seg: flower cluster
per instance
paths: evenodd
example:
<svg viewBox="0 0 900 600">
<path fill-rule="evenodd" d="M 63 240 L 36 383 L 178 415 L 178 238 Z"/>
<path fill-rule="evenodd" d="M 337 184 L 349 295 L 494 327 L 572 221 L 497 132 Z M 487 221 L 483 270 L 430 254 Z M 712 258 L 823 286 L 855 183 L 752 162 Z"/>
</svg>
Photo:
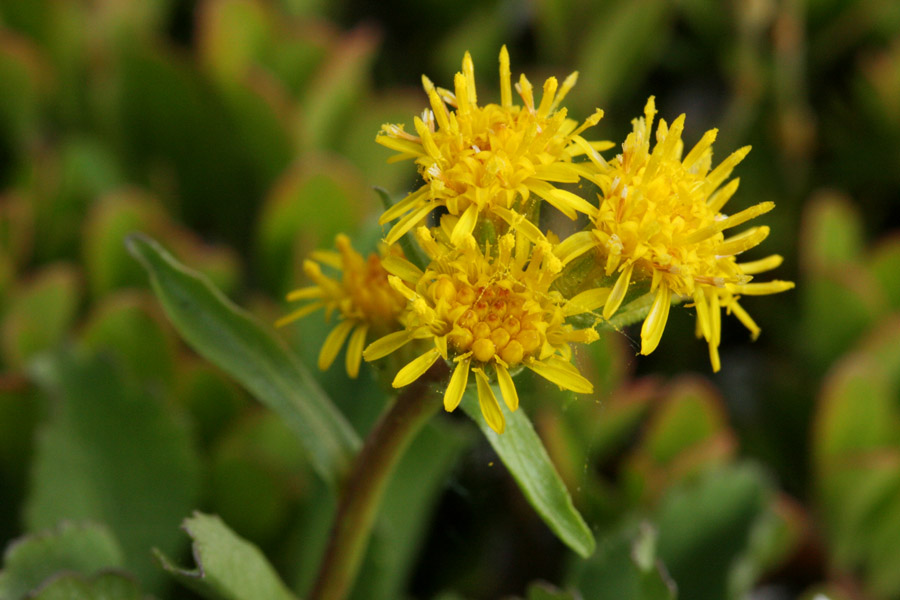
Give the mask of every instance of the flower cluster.
<svg viewBox="0 0 900 600">
<path fill-rule="evenodd" d="M 385 124 L 375 141 L 399 153 L 389 161 L 414 160 L 423 184 L 383 213 L 379 223 L 390 226 L 381 253 L 363 260 L 344 235 L 337 238 L 338 253 L 317 252 L 304 268 L 315 285 L 292 292 L 288 299 L 313 301 L 281 321 L 288 322 L 321 307 L 341 317 L 322 348 L 318 366 L 328 368 L 349 336 L 346 364 L 348 374 L 356 377 L 361 357 L 374 362 L 389 355 L 404 356 L 391 384 L 400 389 L 424 376 L 440 361 L 448 367 L 443 397 L 446 411 L 457 408 L 473 374 L 481 411 L 491 428 L 502 434 L 506 423 L 493 384 L 510 412 L 519 407 L 514 375 L 526 368 L 561 388 L 589 394 L 594 388 L 574 364 L 572 344 L 589 344 L 600 337 L 596 329 L 614 318 L 630 298 L 648 307 L 641 331 L 641 353 L 648 354 L 658 346 L 672 302 L 685 301 L 697 311 L 697 336 L 706 339 L 714 371 L 720 369 L 721 310 L 735 315 L 756 338 L 760 330 L 738 301 L 742 295 L 772 294 L 794 287 L 790 281 L 751 282 L 754 275 L 776 268 L 782 260 L 776 255 L 750 262 L 738 262 L 737 256 L 764 241 L 770 229 L 759 225 L 726 238 L 725 232 L 773 209 L 772 202 L 763 202 L 729 216 L 720 212 L 738 188 L 738 180 L 725 181 L 750 148 L 740 149 L 713 168 L 711 150 L 717 131 L 710 131 L 683 157 L 683 114 L 670 124 L 660 118 L 651 147 L 656 110 L 652 96 L 615 158 L 606 159 L 601 155 L 614 144 L 585 138 L 584 133 L 602 119 L 601 109 L 579 124 L 559 105 L 578 78 L 574 72 L 561 85 L 552 77 L 545 82 L 539 103 L 525 75 L 513 86 L 506 47 L 500 53 L 500 104 L 478 104 L 472 59 L 467 52 L 451 92 L 422 77 L 430 105 L 414 122 L 415 135 L 401 125 Z M 543 203 L 573 220 L 585 214 L 588 226 L 562 239 L 538 226 Z M 424 252 L 418 265 L 398 249 L 404 237 Z M 600 192 L 583 197 L 563 188 L 584 182 Z M 340 281 L 323 274 L 319 263 L 343 272 Z M 523 104 L 513 101 L 514 86 Z"/>
</svg>

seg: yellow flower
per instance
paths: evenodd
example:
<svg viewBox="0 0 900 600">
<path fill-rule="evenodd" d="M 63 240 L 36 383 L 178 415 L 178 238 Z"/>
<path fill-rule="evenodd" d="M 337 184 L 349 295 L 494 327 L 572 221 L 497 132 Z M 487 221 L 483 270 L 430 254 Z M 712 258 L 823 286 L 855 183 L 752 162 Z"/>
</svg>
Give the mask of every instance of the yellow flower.
<svg viewBox="0 0 900 600">
<path fill-rule="evenodd" d="M 276 326 L 281 326 L 311 313 L 320 308 L 324 308 L 328 319 L 337 310 L 341 319 L 327 337 L 320 351 L 317 365 L 324 371 L 330 367 L 349 336 L 349 341 L 346 353 L 346 371 L 351 378 L 357 378 L 367 334 L 371 329 L 377 336 L 400 327 L 399 317 L 407 300 L 388 283 L 388 275 L 382 266 L 382 260 L 390 256 L 397 256 L 399 250 L 382 248 L 381 256 L 371 253 L 367 259 L 353 249 L 347 235 L 339 234 L 336 239 L 337 252 L 329 251 L 319 251 L 312 253 L 315 260 L 306 260 L 303 265 L 305 273 L 316 284 L 293 291 L 286 297 L 289 301 L 314 300 L 276 322 Z M 323 274 L 320 263 L 342 272 L 340 280 Z"/>
<path fill-rule="evenodd" d="M 753 262 L 740 263 L 735 256 L 760 244 L 770 234 L 768 226 L 756 226 L 726 238 L 723 233 L 773 209 L 773 202 L 763 202 L 729 216 L 719 212 L 738 188 L 738 178 L 722 185 L 750 149 L 744 146 L 711 170 L 712 144 L 718 131 L 710 129 L 682 159 L 684 114 L 669 125 L 660 118 L 654 148 L 650 149 L 651 128 L 656 111 L 653 96 L 646 103 L 645 117 L 633 120 L 633 132 L 628 135 L 621 153 L 602 170 L 600 205 L 592 220 L 592 229 L 570 236 L 556 251 L 564 263 L 595 247 L 608 277 L 619 273 L 602 313 L 607 320 L 618 310 L 632 280 L 650 280 L 654 300 L 641 329 L 642 354 L 650 354 L 657 346 L 665 326 L 673 296 L 692 300 L 697 313 L 697 335 L 706 339 L 714 372 L 720 369 L 718 350 L 721 331 L 721 308 L 736 316 L 750 331 L 755 340 L 760 329 L 738 302 L 741 295 L 773 294 L 795 287 L 791 281 L 750 282 L 754 275 L 778 267 L 783 259 L 776 254 Z"/>
<path fill-rule="evenodd" d="M 613 147 L 609 142 L 588 141 L 580 134 L 599 121 L 603 113 L 599 110 L 582 124 L 568 118 L 566 109 L 557 107 L 577 80 L 577 73 L 573 73 L 560 85 L 553 76 L 544 83 L 541 101 L 536 105 L 531 82 L 522 75 L 515 87 L 525 106 L 513 105 L 509 57 L 505 45 L 500 52 L 501 103 L 478 106 L 472 59 L 466 52 L 461 71 L 455 75 L 455 93 L 434 86 L 424 75 L 422 81 L 432 107 L 414 120 L 416 135 L 406 132 L 402 125 L 385 124 L 375 141 L 398 152 L 389 162 L 414 158 L 424 184 L 383 214 L 379 223 L 384 224 L 402 216 L 386 237 L 386 243 L 394 243 L 418 224 L 435 208 L 445 206 L 454 225 L 450 241 L 457 245 L 473 231 L 479 218 L 486 214 L 498 224 L 502 221 L 509 223 L 528 211 L 527 201 L 533 194 L 545 200 L 574 220 L 577 212 L 593 215 L 596 209 L 581 197 L 556 187 L 553 183 L 576 183 L 583 177 L 590 177 L 589 162 L 576 163 L 571 159 L 585 154 L 593 160 L 600 160 L 598 151 Z"/>
<path fill-rule="evenodd" d="M 444 397 L 445 410 L 453 411 L 461 400 L 471 372 L 475 373 L 480 406 L 487 423 L 500 434 L 505 428 L 504 417 L 489 381 L 495 377 L 506 405 L 512 412 L 518 408 L 518 397 L 511 375 L 523 366 L 563 388 L 582 393 L 591 393 L 593 388 L 572 363 L 570 342 L 590 343 L 599 337 L 594 329 L 576 330 L 564 319 L 597 308 L 594 291 L 567 301 L 550 287 L 559 273 L 559 262 L 548 250 L 548 242 L 533 248 L 524 236 L 502 235 L 493 249 L 488 243 L 482 252 L 469 235 L 463 245 L 453 248 L 434 239 L 424 226 L 417 230 L 419 241 L 432 260 L 425 272 L 401 259 L 393 259 L 385 264 L 394 288 L 405 295 L 409 303 L 409 313 L 404 319 L 406 328 L 375 341 L 364 350 L 365 360 L 375 360 L 389 354 L 414 339 L 425 339 L 430 347 L 400 370 L 393 381 L 393 387 L 403 387 L 418 379 L 440 358 L 455 364 Z"/>
</svg>

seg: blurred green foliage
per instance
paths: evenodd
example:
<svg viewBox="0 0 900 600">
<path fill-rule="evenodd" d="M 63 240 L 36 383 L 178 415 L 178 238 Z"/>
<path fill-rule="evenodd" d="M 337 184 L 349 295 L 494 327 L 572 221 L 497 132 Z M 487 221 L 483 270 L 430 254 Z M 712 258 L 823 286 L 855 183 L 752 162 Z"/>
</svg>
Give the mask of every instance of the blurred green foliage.
<svg viewBox="0 0 900 600">
<path fill-rule="evenodd" d="M 736 173 L 742 179 L 734 210 L 768 199 L 777 202 L 768 249 L 786 257 L 781 277 L 798 281 L 797 292 L 746 304 L 764 332 L 753 346 L 736 322 L 724 327 L 722 374 L 711 376 L 687 310 L 674 314 L 655 355 L 638 359 L 634 330 L 607 336 L 579 358 L 598 391 L 579 399 L 532 381 L 523 406 L 598 543 L 587 560 L 566 551 L 529 507 L 489 445 L 458 419 L 440 415 L 423 430 L 393 476 L 353 598 L 371 600 L 404 598 L 665 599 L 900 598 L 900 98 L 900 3 L 889 0 L 638 0 L 567 0 L 460 2 L 273 0 L 3 0 L 0 4 L 0 535 L 7 549 L 0 574 L 0 598 L 196 597 L 250 598 L 246 589 L 274 589 L 272 597 L 303 597 L 312 581 L 334 511 L 335 497 L 289 424 L 180 341 L 123 240 L 133 230 L 153 237 L 267 324 L 287 310 L 280 298 L 303 281 L 302 258 L 344 230 L 375 245 L 379 204 L 373 185 L 400 196 L 414 185 L 408 167 L 387 164 L 373 137 L 383 122 L 409 122 L 427 103 L 417 86 L 422 72 L 447 87 L 466 48 L 474 56 L 480 96 L 495 98 L 497 51 L 508 43 L 516 70 L 536 80 L 578 69 L 581 79 L 565 102 L 576 119 L 602 107 L 601 136 L 619 141 L 652 93 L 666 119 L 686 111 L 688 142 L 715 125 L 717 158 L 748 142 L 755 148 Z M 313 368 L 325 325 L 310 318 L 280 332 L 356 430 L 363 437 L 385 403 L 368 366 L 357 382 Z"/>
</svg>

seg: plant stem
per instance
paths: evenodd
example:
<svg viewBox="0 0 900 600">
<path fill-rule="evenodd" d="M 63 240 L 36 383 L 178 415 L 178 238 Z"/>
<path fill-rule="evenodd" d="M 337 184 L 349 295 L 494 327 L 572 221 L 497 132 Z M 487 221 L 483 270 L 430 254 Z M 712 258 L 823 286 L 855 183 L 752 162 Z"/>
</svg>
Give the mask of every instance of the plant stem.
<svg viewBox="0 0 900 600">
<path fill-rule="evenodd" d="M 342 600 L 350 590 L 366 548 L 381 499 L 394 467 L 414 436 L 439 407 L 439 402 L 431 396 L 429 386 L 447 375 L 447 366 L 440 360 L 430 371 L 404 389 L 389 408 L 382 415 L 368 436 L 354 463 L 342 490 L 328 546 L 319 569 L 317 578 L 309 596 L 309 600 Z"/>
</svg>

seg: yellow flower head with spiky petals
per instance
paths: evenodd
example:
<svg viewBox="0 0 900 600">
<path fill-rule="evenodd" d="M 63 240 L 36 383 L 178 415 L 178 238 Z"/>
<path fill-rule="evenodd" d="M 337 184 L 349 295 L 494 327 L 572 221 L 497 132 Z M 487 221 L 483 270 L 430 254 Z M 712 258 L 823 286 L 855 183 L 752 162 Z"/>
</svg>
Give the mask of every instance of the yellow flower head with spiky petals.
<svg viewBox="0 0 900 600">
<path fill-rule="evenodd" d="M 423 76 L 423 83 L 432 107 L 414 119 L 416 134 L 406 132 L 401 125 L 385 124 L 375 141 L 398 152 L 389 162 L 414 158 L 425 184 L 383 214 L 379 223 L 384 224 L 401 217 L 386 236 L 386 243 L 393 244 L 437 207 L 446 207 L 454 224 L 451 241 L 457 245 L 473 231 L 478 219 L 486 215 L 497 222 L 510 220 L 526 211 L 526 203 L 532 194 L 542 198 L 574 220 L 577 212 L 594 214 L 596 208 L 579 196 L 555 187 L 553 183 L 575 183 L 590 174 L 585 162 L 572 162 L 574 157 L 586 155 L 593 160 L 598 160 L 598 151 L 613 147 L 609 142 L 589 142 L 580 134 L 599 121 L 603 113 L 599 110 L 579 126 L 559 104 L 575 83 L 578 73 L 573 73 L 560 85 L 553 76 L 545 82 L 540 103 L 536 105 L 531 82 L 522 75 L 515 86 L 525 107 L 513 104 L 509 56 L 505 45 L 500 52 L 501 103 L 478 106 L 472 58 L 466 52 L 461 71 L 455 75 L 455 93 L 434 86 L 428 78 Z"/>
<path fill-rule="evenodd" d="M 398 254 L 399 250 L 382 248 L 380 256 L 374 253 L 365 258 L 352 247 L 348 237 L 340 233 L 335 242 L 338 251 L 317 251 L 312 254 L 313 259 L 304 261 L 304 270 L 314 285 L 292 291 L 287 297 L 288 301 L 307 300 L 313 301 L 276 322 L 276 326 L 284 325 L 322 308 L 326 310 L 326 319 L 336 310 L 340 315 L 340 321 L 327 337 L 320 351 L 317 364 L 322 371 L 331 366 L 348 337 L 349 341 L 346 353 L 346 371 L 351 378 L 357 378 L 367 335 L 371 329 L 377 336 L 401 327 L 399 320 L 407 299 L 390 285 L 382 261 Z M 341 277 L 337 279 L 324 274 L 319 263 L 340 271 Z"/>
<path fill-rule="evenodd" d="M 641 331 L 641 354 L 649 354 L 657 347 L 666 323 L 672 296 L 693 300 L 697 315 L 697 334 L 707 340 L 714 372 L 720 369 L 718 350 L 721 330 L 721 307 L 734 314 L 756 337 L 760 329 L 738 302 L 741 295 L 766 295 L 793 288 L 793 282 L 779 281 L 749 283 L 755 274 L 776 268 L 783 260 L 778 254 L 752 262 L 739 263 L 735 256 L 761 243 L 768 235 L 769 227 L 759 225 L 727 238 L 723 233 L 773 209 L 773 202 L 763 202 L 727 217 L 720 211 L 738 188 L 738 178 L 722 186 L 735 166 L 748 154 L 749 147 L 740 148 L 711 171 L 712 145 L 718 131 L 710 130 L 682 159 L 684 114 L 669 125 L 660 118 L 654 148 L 650 149 L 651 130 L 656 111 L 653 96 L 647 102 L 644 117 L 633 120 L 633 132 L 628 135 L 621 153 L 602 170 L 600 206 L 592 221 L 592 229 L 567 238 L 556 252 L 566 261 L 595 247 L 609 277 L 619 272 L 602 313 L 607 320 L 617 312 L 632 280 L 649 279 L 655 296 Z"/>
<path fill-rule="evenodd" d="M 493 249 L 488 243 L 482 251 L 469 235 L 461 246 L 452 248 L 435 240 L 424 226 L 417 230 L 418 238 L 432 260 L 425 272 L 403 260 L 394 260 L 385 267 L 392 273 L 390 281 L 410 301 L 405 330 L 390 334 L 372 343 L 364 352 L 365 360 L 375 360 L 389 354 L 414 339 L 429 340 L 431 347 L 400 370 L 393 381 L 393 387 L 403 387 L 418 379 L 440 358 L 455 364 L 444 397 L 445 410 L 452 411 L 459 405 L 471 371 L 475 374 L 480 407 L 487 423 L 500 434 L 505 429 L 505 419 L 490 385 L 491 376 L 495 376 L 504 401 L 512 412 L 518 408 L 518 396 L 510 373 L 523 366 L 563 388 L 582 393 L 591 393 L 593 388 L 572 363 L 570 342 L 590 343 L 599 337 L 593 329 L 577 330 L 565 322 L 566 318 L 596 308 L 583 294 L 569 301 L 550 289 L 559 272 L 559 261 L 550 256 L 549 244 L 532 248 L 524 236 L 502 235 Z"/>
</svg>

